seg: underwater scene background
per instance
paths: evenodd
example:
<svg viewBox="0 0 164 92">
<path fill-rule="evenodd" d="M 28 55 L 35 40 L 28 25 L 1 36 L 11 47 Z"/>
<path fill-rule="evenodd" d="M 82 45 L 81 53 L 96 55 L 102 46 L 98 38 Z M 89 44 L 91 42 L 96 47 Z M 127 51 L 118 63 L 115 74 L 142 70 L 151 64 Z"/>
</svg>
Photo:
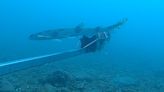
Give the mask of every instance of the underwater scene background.
<svg viewBox="0 0 164 92">
<path fill-rule="evenodd" d="M 107 26 L 111 25 L 124 18 L 128 19 L 127 23 L 112 33 L 110 41 L 105 46 L 102 50 L 94 53 L 86 54 L 63 60 L 56 62 L 50 63 L 40 66 L 31 68 L 1 76 L 0 81 L 0 92 L 164 92 L 164 35 L 164 28 L 163 24 L 164 18 L 164 2 L 160 0 L 92 0 L 0 0 L 0 61 L 1 63 L 13 60 L 37 56 L 79 48 L 79 42 L 77 38 L 66 39 L 59 41 L 54 40 L 40 41 L 33 41 L 28 38 L 31 34 L 45 30 L 50 29 L 73 27 L 77 26 L 80 23 L 84 23 L 86 27 Z"/>
</svg>

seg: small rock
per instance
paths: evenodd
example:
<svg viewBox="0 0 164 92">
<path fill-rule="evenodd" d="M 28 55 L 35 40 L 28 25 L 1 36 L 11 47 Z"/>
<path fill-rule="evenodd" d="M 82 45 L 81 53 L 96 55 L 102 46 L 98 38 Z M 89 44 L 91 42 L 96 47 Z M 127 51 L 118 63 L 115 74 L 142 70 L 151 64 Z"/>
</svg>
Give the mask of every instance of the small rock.
<svg viewBox="0 0 164 92">
<path fill-rule="evenodd" d="M 88 85 L 91 84 L 91 83 L 93 80 L 89 78 L 77 78 L 72 82 L 72 87 L 73 85 L 74 89 L 82 91 L 85 90 Z"/>
<path fill-rule="evenodd" d="M 0 79 L 0 92 L 15 92 L 15 89 L 13 85 L 8 81 L 4 79 Z"/>
<path fill-rule="evenodd" d="M 45 92 L 56 92 L 57 89 L 51 85 L 49 84 L 45 84 L 44 86 L 45 90 L 44 88 Z"/>
<path fill-rule="evenodd" d="M 112 80 L 112 85 L 119 87 L 132 86 L 133 84 L 133 86 L 138 84 L 137 80 L 136 80 L 132 78 L 127 76 L 123 76 L 123 77 L 120 76 L 115 78 Z"/>
<path fill-rule="evenodd" d="M 69 75 L 64 72 L 58 71 L 54 72 L 52 74 L 48 75 L 45 81 L 45 83 L 48 83 L 55 87 L 64 87 L 68 85 L 71 81 L 71 79 Z"/>
</svg>

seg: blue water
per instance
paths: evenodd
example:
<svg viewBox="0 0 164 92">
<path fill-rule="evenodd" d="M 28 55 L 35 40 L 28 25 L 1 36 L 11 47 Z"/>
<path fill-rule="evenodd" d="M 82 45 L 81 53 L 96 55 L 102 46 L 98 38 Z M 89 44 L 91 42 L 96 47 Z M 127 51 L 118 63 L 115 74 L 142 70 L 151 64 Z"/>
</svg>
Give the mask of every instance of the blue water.
<svg viewBox="0 0 164 92">
<path fill-rule="evenodd" d="M 72 60 L 71 62 L 76 61 L 76 63 L 83 64 L 82 66 L 86 67 L 85 64 L 89 67 L 90 64 L 96 67 L 93 63 L 102 61 L 102 66 L 104 70 L 111 70 L 111 64 L 115 65 L 115 70 L 120 69 L 149 72 L 156 71 L 163 71 L 164 69 L 164 33 L 163 23 L 164 19 L 164 5 L 163 7 L 164 2 L 161 0 L 103 0 L 1 0 L 0 3 L 0 61 L 5 62 L 9 60 L 13 60 L 23 58 L 42 55 L 77 48 L 78 41 L 70 39 L 61 42 L 51 41 L 32 41 L 27 38 L 31 34 L 45 30 L 50 29 L 74 27 L 83 21 L 86 27 L 107 26 L 111 25 L 124 18 L 128 18 L 128 22 L 119 29 L 111 34 L 112 36 L 110 41 L 104 49 L 100 52 L 90 56 L 88 55 L 88 59 L 84 59 L 81 62 L 81 57 L 77 57 L 76 60 Z M 89 64 L 82 62 L 84 61 L 90 62 Z M 98 67 L 100 67 L 99 64 L 94 64 Z"/>
</svg>

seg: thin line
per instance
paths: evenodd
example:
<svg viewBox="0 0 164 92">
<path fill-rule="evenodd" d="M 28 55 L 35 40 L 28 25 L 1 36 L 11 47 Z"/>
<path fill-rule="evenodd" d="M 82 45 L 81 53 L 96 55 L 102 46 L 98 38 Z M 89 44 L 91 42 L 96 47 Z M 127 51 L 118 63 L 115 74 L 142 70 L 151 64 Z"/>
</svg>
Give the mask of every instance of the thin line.
<svg viewBox="0 0 164 92">
<path fill-rule="evenodd" d="M 86 48 L 96 42 L 98 39 L 95 39 L 95 40 L 91 42 L 82 48 Z"/>
</svg>

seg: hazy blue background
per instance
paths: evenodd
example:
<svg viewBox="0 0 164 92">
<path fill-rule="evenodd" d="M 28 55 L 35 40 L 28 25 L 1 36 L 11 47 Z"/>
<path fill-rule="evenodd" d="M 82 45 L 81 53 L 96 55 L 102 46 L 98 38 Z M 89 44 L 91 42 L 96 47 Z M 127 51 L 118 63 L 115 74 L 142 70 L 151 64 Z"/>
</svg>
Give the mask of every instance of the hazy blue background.
<svg viewBox="0 0 164 92">
<path fill-rule="evenodd" d="M 103 26 L 107 26 L 112 24 L 118 21 L 123 18 L 128 18 L 128 23 L 112 34 L 112 38 L 106 49 L 105 47 L 104 53 L 108 53 L 110 57 L 109 62 L 114 62 L 124 64 L 124 63 L 134 66 L 135 64 L 137 68 L 144 66 L 146 67 L 150 67 L 153 69 L 163 69 L 164 63 L 164 27 L 163 23 L 164 19 L 164 5 L 163 7 L 164 2 L 161 0 L 1 0 L 0 3 L 0 57 L 1 61 L 3 61 L 20 58 L 41 55 L 56 52 L 67 49 L 77 47 L 77 41 L 73 42 L 71 40 L 62 42 L 46 41 L 32 41 L 28 40 L 28 36 L 33 33 L 38 32 L 44 30 L 65 27 L 73 27 L 81 22 L 85 23 L 86 27 Z M 103 59 L 108 59 L 107 57 Z"/>
</svg>

